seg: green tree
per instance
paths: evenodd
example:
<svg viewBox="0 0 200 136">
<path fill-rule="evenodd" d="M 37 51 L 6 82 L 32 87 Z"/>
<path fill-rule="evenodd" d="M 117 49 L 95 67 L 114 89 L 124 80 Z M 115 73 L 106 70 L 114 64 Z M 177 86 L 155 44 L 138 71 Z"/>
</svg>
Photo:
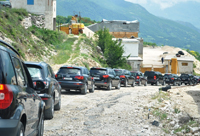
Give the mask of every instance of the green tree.
<svg viewBox="0 0 200 136">
<path fill-rule="evenodd" d="M 110 35 L 109 30 L 105 28 L 104 29 L 97 32 L 97 38 L 98 36 L 97 44 L 102 50 L 104 55 L 106 59 L 107 65 L 112 68 L 121 68 L 130 69 L 130 65 L 127 64 L 127 60 L 129 56 L 127 57 L 123 57 L 124 50 L 123 46 L 120 41 L 113 41 L 112 39 L 112 35 Z"/>
</svg>

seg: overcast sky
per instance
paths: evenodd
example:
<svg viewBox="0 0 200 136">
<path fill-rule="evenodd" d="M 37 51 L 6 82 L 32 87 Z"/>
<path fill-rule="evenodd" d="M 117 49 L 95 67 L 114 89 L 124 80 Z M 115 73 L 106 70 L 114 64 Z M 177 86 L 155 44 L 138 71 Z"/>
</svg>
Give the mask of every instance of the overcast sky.
<svg viewBox="0 0 200 136">
<path fill-rule="evenodd" d="M 170 7 L 180 2 L 193 1 L 199 2 L 200 4 L 200 0 L 124 0 L 127 1 L 139 4 L 143 6 L 147 5 L 151 4 L 149 5 L 155 4 L 159 5 L 160 8 L 163 9 Z"/>
</svg>

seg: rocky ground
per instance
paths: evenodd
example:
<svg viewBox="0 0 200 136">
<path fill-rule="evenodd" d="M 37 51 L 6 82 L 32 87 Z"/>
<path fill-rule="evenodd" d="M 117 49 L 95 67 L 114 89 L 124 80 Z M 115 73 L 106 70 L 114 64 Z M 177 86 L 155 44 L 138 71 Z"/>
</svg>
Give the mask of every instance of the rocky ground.
<svg viewBox="0 0 200 136">
<path fill-rule="evenodd" d="M 194 135 L 192 134 L 198 135 L 199 130 L 197 124 L 193 119 L 181 106 L 181 99 L 180 101 L 176 98 L 177 94 L 175 91 L 173 95 L 173 90 L 178 91 L 181 98 L 187 97 L 188 93 L 184 94 L 183 88 L 187 88 L 187 90 L 193 89 L 196 87 L 186 87 L 178 88 L 174 87 L 168 92 L 162 92 L 158 93 L 158 88 L 162 86 L 146 86 L 148 87 L 140 86 L 134 87 L 123 87 L 119 90 L 115 90 L 109 91 L 103 89 L 101 90 L 97 90 L 93 93 L 87 93 L 87 95 L 82 95 L 77 92 L 65 92 L 63 89 L 62 96 L 62 107 L 60 111 L 56 111 L 53 120 L 45 120 L 45 129 L 44 136 L 52 136 L 81 135 L 79 136 L 94 135 L 101 136 L 108 135 L 112 136 L 121 135 L 148 135 L 152 136 L 157 135 Z M 193 121 L 193 122 L 188 125 L 188 129 L 184 130 L 184 129 L 177 130 L 187 123 Z M 188 98 L 187 102 L 191 104 L 192 98 Z M 189 117 L 185 119 L 179 119 L 182 117 Z M 197 110 L 198 115 L 198 109 L 194 109 L 193 111 Z M 177 109 L 174 108 L 175 104 Z"/>
</svg>

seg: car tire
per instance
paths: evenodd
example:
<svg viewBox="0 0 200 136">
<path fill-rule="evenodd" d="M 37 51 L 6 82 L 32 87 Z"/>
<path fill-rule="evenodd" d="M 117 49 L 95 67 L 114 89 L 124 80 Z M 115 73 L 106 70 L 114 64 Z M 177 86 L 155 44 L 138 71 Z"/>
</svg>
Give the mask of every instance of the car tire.
<svg viewBox="0 0 200 136">
<path fill-rule="evenodd" d="M 92 84 L 92 88 L 90 89 L 89 90 L 90 93 L 94 93 L 94 90 L 95 86 L 93 82 Z"/>
<path fill-rule="evenodd" d="M 141 81 L 139 81 L 138 84 L 138 86 L 141 86 Z"/>
<path fill-rule="evenodd" d="M 54 114 L 54 98 L 52 98 L 51 104 L 49 109 L 45 110 L 45 116 L 44 114 L 45 118 L 46 119 L 52 119 Z"/>
<path fill-rule="evenodd" d="M 61 93 L 59 96 L 59 101 L 54 107 L 55 110 L 60 110 L 61 106 Z"/>
<path fill-rule="evenodd" d="M 85 95 L 87 92 L 87 84 L 85 82 L 84 87 L 81 91 L 81 94 Z"/>
<path fill-rule="evenodd" d="M 156 82 L 156 86 L 159 86 L 159 82 L 157 80 Z"/>
<path fill-rule="evenodd" d="M 166 84 L 166 82 L 164 80 L 162 85 L 165 86 Z"/>
<path fill-rule="evenodd" d="M 147 80 L 144 85 L 145 86 L 147 86 Z"/>
<path fill-rule="evenodd" d="M 151 85 L 154 85 L 152 82 Z"/>
<path fill-rule="evenodd" d="M 43 136 L 44 130 L 44 114 L 42 113 L 39 124 L 38 125 L 38 132 L 37 136 Z"/>
<path fill-rule="evenodd" d="M 110 82 L 108 87 L 107 90 L 112 90 L 112 82 Z"/>
<path fill-rule="evenodd" d="M 131 86 L 134 87 L 135 87 L 135 82 L 134 80 Z"/>
<path fill-rule="evenodd" d="M 120 89 L 121 85 L 120 81 L 117 86 L 116 85 L 115 89 Z"/>
<path fill-rule="evenodd" d="M 124 87 L 127 87 L 128 86 L 127 79 L 125 79 L 124 83 Z"/>
<path fill-rule="evenodd" d="M 25 132 L 23 123 L 20 121 L 19 126 L 19 128 L 17 132 L 17 136 L 25 136 Z"/>
</svg>

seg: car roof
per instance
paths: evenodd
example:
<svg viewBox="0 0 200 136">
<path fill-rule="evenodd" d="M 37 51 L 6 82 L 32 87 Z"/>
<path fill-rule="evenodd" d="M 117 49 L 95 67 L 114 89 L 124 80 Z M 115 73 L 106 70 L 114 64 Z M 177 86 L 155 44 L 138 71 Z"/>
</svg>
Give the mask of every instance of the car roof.
<svg viewBox="0 0 200 136">
<path fill-rule="evenodd" d="M 24 63 L 27 65 L 34 65 L 38 66 L 43 67 L 47 66 L 48 64 L 44 62 L 37 62 L 25 61 Z"/>
<path fill-rule="evenodd" d="M 87 67 L 79 66 L 71 66 L 65 65 L 60 67 L 61 68 L 65 68 L 70 67 L 77 68 L 81 68 L 82 69 Z"/>
</svg>

